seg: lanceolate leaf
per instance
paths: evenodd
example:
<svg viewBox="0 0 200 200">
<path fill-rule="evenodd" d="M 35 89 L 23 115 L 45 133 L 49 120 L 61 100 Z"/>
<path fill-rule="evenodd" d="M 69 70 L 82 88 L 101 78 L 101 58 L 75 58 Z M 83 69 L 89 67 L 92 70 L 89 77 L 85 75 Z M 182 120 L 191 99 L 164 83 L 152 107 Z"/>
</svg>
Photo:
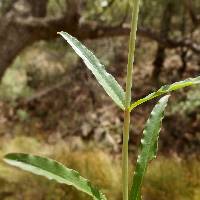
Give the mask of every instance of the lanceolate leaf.
<svg viewBox="0 0 200 200">
<path fill-rule="evenodd" d="M 163 96 L 165 97 L 161 98 L 157 105 L 154 108 L 150 115 L 150 117 L 147 122 L 145 128 L 143 132 L 143 137 L 141 141 L 140 153 L 139 153 L 135 170 L 133 180 L 133 182 L 130 195 L 130 200 L 138 200 L 142 197 L 139 196 L 144 175 L 145 175 L 146 169 L 149 161 L 156 157 L 157 149 L 157 145 L 159 134 L 161 127 L 161 123 L 164 116 L 164 111 L 168 101 L 169 96 Z"/>
<path fill-rule="evenodd" d="M 132 103 L 132 104 L 129 109 L 130 111 L 139 105 L 145 102 L 162 95 L 179 89 L 190 86 L 197 84 L 199 84 L 200 82 L 200 76 L 195 78 L 190 78 L 183 81 L 172 83 L 174 84 L 162 86 L 158 91 L 154 92 L 143 98 L 136 101 L 137 102 Z"/>
<path fill-rule="evenodd" d="M 118 83 L 113 76 L 106 72 L 105 68 L 99 61 L 91 51 L 90 51 L 75 38 L 65 32 L 60 32 L 59 34 L 66 40 L 80 57 L 81 57 L 88 68 L 94 75 L 99 83 L 104 89 L 106 92 L 113 100 L 118 106 L 124 110 L 124 102 L 125 94 L 122 88 Z"/>
<path fill-rule="evenodd" d="M 16 153 L 12 153 L 14 154 L 9 154 L 5 156 L 4 161 L 9 164 L 38 175 L 44 176 L 47 178 L 56 180 L 57 182 L 73 186 L 77 189 L 88 194 L 88 195 L 92 196 L 94 200 L 106 200 L 106 197 L 87 180 L 82 177 L 81 177 L 79 173 L 71 169 L 67 168 L 63 165 L 53 160 L 37 156 L 27 155 L 29 154 Z"/>
</svg>

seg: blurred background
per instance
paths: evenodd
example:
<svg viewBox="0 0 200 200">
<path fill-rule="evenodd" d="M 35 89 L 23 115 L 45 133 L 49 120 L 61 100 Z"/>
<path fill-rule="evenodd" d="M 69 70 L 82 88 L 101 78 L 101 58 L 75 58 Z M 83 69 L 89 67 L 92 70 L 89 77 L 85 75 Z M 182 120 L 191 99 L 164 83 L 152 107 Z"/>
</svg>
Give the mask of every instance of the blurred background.
<svg viewBox="0 0 200 200">
<path fill-rule="evenodd" d="M 130 17 L 129 0 L 0 0 L 0 147 L 0 157 L 9 152 L 24 152 L 50 157 L 62 162 L 69 167 L 80 171 L 82 176 L 87 177 L 105 192 L 110 200 L 121 200 L 121 156 L 123 113 L 116 107 L 73 51 L 56 33 L 63 30 L 75 36 L 94 52 L 106 67 L 124 87 L 127 61 Z M 153 91 L 164 84 L 171 83 L 190 77 L 194 77 L 200 75 L 200 0 L 141 0 L 141 7 L 133 82 L 133 99 L 137 99 Z M 172 96 L 166 113 L 160 138 L 158 159 L 152 162 L 148 169 L 143 189 L 144 200 L 200 200 L 200 99 L 199 86 L 183 89 Z M 44 178 L 31 175 L 9 167 L 0 160 L 0 200 L 7 200 L 88 200 L 90 198 L 70 187 L 59 185 Z M 130 140 L 130 181 L 134 165 L 141 134 L 148 116 L 156 101 L 152 101 L 136 109 L 132 116 L 132 121 Z"/>
</svg>

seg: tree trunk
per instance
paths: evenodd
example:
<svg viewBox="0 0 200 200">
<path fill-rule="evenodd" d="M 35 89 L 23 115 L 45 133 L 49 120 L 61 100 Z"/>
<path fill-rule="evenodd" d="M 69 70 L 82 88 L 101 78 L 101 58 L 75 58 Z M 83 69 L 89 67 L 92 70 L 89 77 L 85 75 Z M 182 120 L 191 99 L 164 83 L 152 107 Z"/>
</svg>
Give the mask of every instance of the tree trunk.
<svg viewBox="0 0 200 200">
<path fill-rule="evenodd" d="M 71 27 L 67 24 L 70 20 L 73 25 L 72 29 L 77 27 L 78 21 L 74 21 L 74 19 L 68 18 L 66 16 L 66 22 L 64 22 L 64 18 L 58 18 L 58 20 L 49 20 L 42 22 L 42 18 L 45 19 L 47 7 L 48 0 L 21 0 L 15 1 L 16 5 L 13 5 L 14 9 L 4 15 L 0 20 L 0 42 L 1 46 L 0 51 L 0 80 L 1 80 L 5 72 L 8 67 L 19 53 L 26 47 L 30 45 L 34 42 L 41 39 L 56 37 L 56 31 L 59 30 L 55 25 L 61 27 L 66 25 Z M 24 8 L 20 13 L 17 9 L 18 4 L 25 5 L 29 4 L 30 8 L 29 7 L 30 11 L 27 11 L 27 8 Z M 35 21 L 30 19 L 38 19 L 36 22 L 41 22 L 36 25 L 34 23 Z M 24 18 L 27 19 L 26 23 L 22 22 Z M 73 11 L 74 15 L 77 15 L 75 10 Z M 74 16 L 69 16 L 72 17 Z"/>
<path fill-rule="evenodd" d="M 22 27 L 17 26 L 11 22 L 13 21 L 11 20 L 6 21 L 8 22 L 0 23 L 1 30 L 0 31 L 0 41 L 1 45 L 0 52 L 0 79 L 1 79 L 5 72 L 7 68 L 18 54 L 27 46 L 33 42 L 33 40 L 31 37 L 31 36 L 28 31 Z"/>
<path fill-rule="evenodd" d="M 171 26 L 171 22 L 173 14 L 173 0 L 168 0 L 163 14 L 160 26 L 161 27 L 160 30 L 161 30 L 160 33 L 161 38 L 163 38 L 167 39 L 169 36 L 169 34 Z M 162 70 L 165 59 L 165 52 L 166 46 L 163 45 L 159 43 L 158 46 L 155 59 L 153 63 L 154 67 L 153 73 L 152 76 L 153 81 L 155 81 L 155 84 L 158 85 L 159 83 L 159 77 Z"/>
</svg>

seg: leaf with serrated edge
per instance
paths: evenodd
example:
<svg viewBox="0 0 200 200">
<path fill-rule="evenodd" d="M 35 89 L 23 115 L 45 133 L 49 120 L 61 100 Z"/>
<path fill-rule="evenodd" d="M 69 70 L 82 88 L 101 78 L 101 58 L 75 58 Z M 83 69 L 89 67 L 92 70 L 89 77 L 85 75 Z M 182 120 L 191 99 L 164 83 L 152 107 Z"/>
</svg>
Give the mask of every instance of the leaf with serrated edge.
<svg viewBox="0 0 200 200">
<path fill-rule="evenodd" d="M 106 92 L 120 108 L 124 110 L 124 104 L 125 94 L 122 88 L 111 74 L 107 73 L 104 66 L 101 64 L 94 54 L 90 51 L 75 38 L 65 32 L 60 32 L 57 34 L 59 34 L 67 41 L 77 54 L 81 57 L 88 68 L 94 75 L 99 83 L 104 89 Z"/>
<path fill-rule="evenodd" d="M 166 107 L 168 101 L 169 95 L 162 97 L 152 111 L 144 129 L 143 133 L 143 137 L 141 140 L 140 152 L 138 156 L 138 157 L 134 174 L 132 186 L 129 200 L 136 200 L 140 199 L 139 195 L 140 193 L 142 183 L 146 170 L 148 163 L 148 162 L 156 157 L 157 149 L 157 145 L 159 134 L 161 128 L 161 124 L 162 120 L 164 117 L 164 111 Z"/>
<path fill-rule="evenodd" d="M 139 105 L 144 103 L 145 102 L 155 98 L 164 94 L 169 93 L 176 90 L 186 87 L 198 84 L 200 84 L 200 76 L 199 76 L 195 78 L 190 78 L 183 81 L 172 83 L 174 84 L 162 86 L 158 91 L 152 93 L 147 96 L 132 103 L 129 109 L 130 111 Z"/>
<path fill-rule="evenodd" d="M 43 157 L 20 153 L 10 153 L 12 154 L 7 154 L 4 159 L 5 162 L 11 165 L 38 175 L 44 176 L 49 179 L 52 179 L 60 183 L 69 185 L 73 186 L 77 189 L 88 194 L 89 195 L 95 200 L 106 200 L 106 198 L 98 189 L 91 185 L 89 181 L 82 177 L 80 175 L 77 171 L 67 168 L 65 166 L 58 162 L 51 159 L 48 159 Z"/>
</svg>

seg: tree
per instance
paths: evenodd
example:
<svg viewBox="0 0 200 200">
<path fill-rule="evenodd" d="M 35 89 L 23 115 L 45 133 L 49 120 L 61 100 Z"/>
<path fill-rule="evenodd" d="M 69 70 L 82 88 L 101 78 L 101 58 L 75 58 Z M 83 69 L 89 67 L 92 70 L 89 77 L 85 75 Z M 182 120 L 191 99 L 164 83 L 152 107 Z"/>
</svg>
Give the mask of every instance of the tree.
<svg viewBox="0 0 200 200">
<path fill-rule="evenodd" d="M 88 39 L 94 39 L 104 37 L 111 37 L 124 35 L 128 35 L 130 30 L 126 23 L 127 18 L 125 11 L 127 10 L 122 10 L 121 13 L 125 13 L 124 17 L 119 17 L 124 19 L 119 23 L 114 22 L 111 20 L 102 20 L 101 16 L 105 16 L 105 11 L 110 10 L 110 12 L 106 14 L 108 19 L 112 19 L 116 17 L 110 17 L 114 14 L 118 15 L 120 10 L 108 9 L 121 3 L 127 4 L 128 1 L 124 0 L 125 1 L 111 0 L 106 3 L 108 4 L 102 5 L 101 9 L 91 13 L 88 17 L 83 18 L 83 10 L 81 8 L 88 4 L 92 4 L 89 7 L 91 11 L 91 7 L 96 3 L 102 3 L 102 1 L 66 0 L 2 0 L 0 6 L 0 42 L 1 46 L 0 51 L 0 79 L 2 78 L 6 70 L 18 54 L 28 46 L 39 40 L 48 40 L 55 39 L 57 36 L 56 32 L 62 30 L 68 32 L 81 40 Z M 197 53 L 200 53 L 200 46 L 190 39 L 184 38 L 176 38 L 164 37 L 157 31 L 150 26 L 150 24 L 146 26 L 145 23 L 140 26 L 138 33 L 141 35 L 157 41 L 160 44 L 168 48 L 186 47 Z M 48 14 L 48 6 L 50 2 L 57 4 L 62 8 L 58 15 L 53 16 Z M 162 9 L 159 7 L 166 5 L 158 1 L 153 1 L 158 12 L 159 13 Z M 194 10 L 189 9 L 189 13 L 195 13 L 195 20 L 199 21 L 199 17 Z M 146 16 L 153 22 L 155 18 L 151 16 L 151 19 L 148 14 Z M 149 1 L 143 0 L 143 4 L 147 5 Z M 143 11 L 143 13 L 149 13 L 148 8 Z M 99 8 L 97 5 L 94 9 Z M 98 11 L 98 15 L 94 14 Z M 120 9 L 121 5 L 117 7 Z M 122 7 L 126 9 L 126 6 Z M 194 14 L 190 14 L 192 17 Z"/>
</svg>

